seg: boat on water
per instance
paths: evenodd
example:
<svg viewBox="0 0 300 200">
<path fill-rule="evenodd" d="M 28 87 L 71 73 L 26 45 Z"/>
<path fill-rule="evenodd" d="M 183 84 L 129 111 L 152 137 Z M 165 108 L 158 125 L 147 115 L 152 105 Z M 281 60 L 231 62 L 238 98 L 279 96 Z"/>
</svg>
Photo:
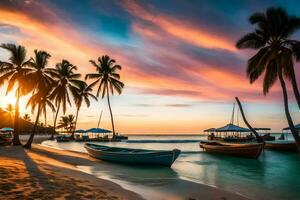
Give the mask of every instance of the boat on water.
<svg viewBox="0 0 300 200">
<path fill-rule="evenodd" d="M 254 159 L 258 158 L 261 153 L 264 146 L 264 144 L 262 143 L 255 143 L 235 144 L 231 143 L 215 142 L 200 142 L 200 147 L 204 149 L 206 152 L 211 153 L 215 153 L 227 155 L 234 156 L 249 158 L 254 158 Z"/>
<path fill-rule="evenodd" d="M 160 165 L 170 167 L 178 157 L 181 151 L 177 149 L 169 150 L 171 151 L 159 150 L 154 150 L 136 149 L 126 148 L 112 147 L 94 144 L 90 143 L 86 143 L 84 147 L 85 147 L 89 155 L 95 158 L 107 161 L 123 163 L 132 164 L 143 164 Z"/>
<path fill-rule="evenodd" d="M 71 141 L 71 137 L 67 135 L 59 135 L 56 137 L 56 141 L 59 142 L 70 142 Z"/>
<path fill-rule="evenodd" d="M 265 141 L 265 147 L 263 148 L 267 149 L 283 151 L 293 151 L 297 152 L 297 147 L 295 141 L 281 140 L 277 140 L 275 141 Z"/>
<path fill-rule="evenodd" d="M 208 132 L 208 139 L 209 141 L 235 143 L 244 143 L 256 141 L 250 130 L 246 128 L 239 126 L 233 124 L 233 122 L 230 122 L 230 123 L 222 127 L 218 128 L 212 128 L 205 130 L 204 131 L 204 132 Z"/>
<path fill-rule="evenodd" d="M 122 134 L 117 133 L 117 134 L 114 139 L 119 140 L 128 140 L 128 136 L 120 135 Z"/>
<path fill-rule="evenodd" d="M 112 133 L 112 131 L 106 129 L 98 128 L 90 128 L 92 129 L 84 130 L 80 129 L 75 131 L 75 141 L 78 142 L 119 142 L 123 139 L 119 138 L 109 137 L 109 135 L 107 135 Z"/>
<path fill-rule="evenodd" d="M 264 141 L 274 141 L 276 139 L 275 136 L 273 136 L 270 134 L 271 128 L 254 128 L 255 132 L 256 130 L 257 132 L 258 133 L 260 138 Z M 264 133 L 261 133 L 261 131 L 264 131 Z"/>
</svg>

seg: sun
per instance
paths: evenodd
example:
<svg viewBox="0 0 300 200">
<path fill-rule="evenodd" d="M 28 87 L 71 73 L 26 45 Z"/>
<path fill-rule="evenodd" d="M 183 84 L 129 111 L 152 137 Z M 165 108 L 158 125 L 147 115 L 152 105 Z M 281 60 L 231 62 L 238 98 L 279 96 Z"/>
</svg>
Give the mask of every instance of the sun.
<svg viewBox="0 0 300 200">
<path fill-rule="evenodd" d="M 6 95 L 0 96 L 0 107 L 4 109 L 6 109 L 10 103 L 11 104 L 12 104 L 14 108 L 16 101 L 15 93 L 13 92 L 11 92 Z M 20 108 L 20 112 L 25 111 L 26 103 L 25 99 L 21 98 L 20 99 L 19 106 Z"/>
<path fill-rule="evenodd" d="M 10 104 L 15 105 L 16 101 L 16 99 L 15 94 L 11 93 L 10 93 L 5 96 L 0 97 L 0 103 L 2 108 L 6 108 L 8 104 Z"/>
</svg>

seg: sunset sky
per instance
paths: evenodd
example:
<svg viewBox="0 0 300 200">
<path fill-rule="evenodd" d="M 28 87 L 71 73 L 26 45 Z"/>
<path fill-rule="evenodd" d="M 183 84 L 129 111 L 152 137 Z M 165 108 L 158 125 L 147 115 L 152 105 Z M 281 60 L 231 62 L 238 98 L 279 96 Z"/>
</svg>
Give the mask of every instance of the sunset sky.
<svg viewBox="0 0 300 200">
<path fill-rule="evenodd" d="M 28 53 L 27 57 L 31 58 L 34 49 L 47 50 L 52 56 L 48 67 L 53 66 L 62 59 L 66 59 L 78 67 L 80 73 L 84 74 L 95 71 L 88 61 L 102 55 L 107 54 L 116 60 L 123 68 L 121 72 L 121 78 L 125 85 L 122 95 L 112 97 L 112 107 L 117 131 L 124 133 L 201 133 L 203 129 L 222 126 L 229 122 L 235 95 L 241 98 L 249 120 L 255 127 L 270 127 L 277 132 L 287 125 L 284 113 L 281 89 L 277 83 L 266 97 L 262 93 L 262 85 L 261 80 L 251 86 L 245 72 L 247 59 L 255 53 L 247 50 L 237 50 L 234 43 L 243 35 L 253 30 L 247 19 L 253 12 L 263 11 L 270 6 L 283 6 L 291 14 L 300 16 L 299 1 L 247 1 L 237 0 L 232 2 L 217 0 L 153 0 L 129 1 L 95 0 L 80 1 L 68 0 L 5 0 L 0 0 L 0 43 L 16 43 L 26 46 Z M 103 120 L 100 126 L 110 129 L 110 120 L 106 99 L 98 102 L 93 101 L 90 108 L 83 106 L 80 112 L 78 128 L 88 128 L 95 127 L 102 108 L 103 110 Z M 291 110 L 295 123 L 300 123 L 300 113 L 296 106 L 293 95 L 290 90 Z M 4 98 L 6 86 L 0 88 L 0 106 L 4 107 L 13 99 L 13 93 Z M 30 113 L 30 109 L 25 110 L 26 97 L 21 100 L 21 114 Z M 0 60 L 8 60 L 7 51 L 0 49 Z M 296 68 L 297 78 L 300 83 L 300 67 L 297 63 Z M 48 118 L 48 123 L 53 123 L 53 115 L 49 111 Z M 67 114 L 75 114 L 74 106 L 68 109 Z M 300 41 L 300 31 L 292 37 Z"/>
</svg>

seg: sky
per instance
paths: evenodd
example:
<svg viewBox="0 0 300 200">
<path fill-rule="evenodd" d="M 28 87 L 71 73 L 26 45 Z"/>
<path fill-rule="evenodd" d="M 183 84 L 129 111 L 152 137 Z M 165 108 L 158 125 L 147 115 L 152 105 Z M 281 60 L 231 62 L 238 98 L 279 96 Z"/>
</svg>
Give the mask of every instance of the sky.
<svg viewBox="0 0 300 200">
<path fill-rule="evenodd" d="M 255 84 L 250 84 L 245 73 L 247 61 L 256 52 L 248 50 L 236 50 L 235 43 L 241 37 L 255 28 L 248 23 L 248 18 L 253 12 L 262 11 L 271 6 L 283 6 L 290 14 L 300 16 L 299 2 L 291 0 L 287 1 L 237 0 L 228 1 L 224 0 L 143 0 L 138 1 L 130 0 L 88 0 L 84 1 L 62 0 L 1 0 L 0 5 L 0 43 L 13 43 L 24 45 L 27 50 L 27 58 L 32 57 L 34 49 L 45 50 L 52 55 L 48 67 L 54 67 L 57 62 L 66 59 L 78 67 L 78 71 L 84 75 L 95 71 L 89 60 L 96 60 L 99 56 L 108 55 L 116 60 L 118 64 L 122 65 L 121 78 L 125 85 L 122 95 L 112 96 L 112 106 L 117 131 L 123 133 L 201 133 L 205 128 L 219 127 L 229 123 L 235 96 L 238 96 L 243 103 L 248 120 L 256 127 L 271 127 L 273 131 L 279 131 L 287 125 L 283 107 L 283 103 L 281 91 L 279 84 L 274 85 L 269 94 L 265 97 L 262 92 L 262 81 L 258 80 Z M 103 116 L 100 127 L 111 128 L 108 108 L 106 99 L 99 99 L 98 102 L 93 101 L 89 109 L 83 104 L 78 121 L 78 128 L 94 128 L 103 109 Z M 300 113 L 296 106 L 295 101 L 288 82 L 289 89 L 290 109 L 295 122 L 300 124 Z M 13 94 L 5 95 L 6 84 L 0 88 L 0 106 L 5 107 L 7 103 L 13 103 Z M 21 101 L 21 110 L 22 114 L 31 112 L 30 108 L 25 108 L 28 97 L 23 97 Z M 7 60 L 9 56 L 5 50 L 0 49 L 0 60 Z M 300 79 L 300 65 L 296 64 L 296 75 L 299 83 Z M 69 107 L 66 114 L 75 114 L 75 106 Z M 53 123 L 53 115 L 49 110 L 48 115 L 48 124 Z M 291 37 L 299 40 L 300 31 Z M 239 119 L 239 124 L 244 124 Z"/>
</svg>

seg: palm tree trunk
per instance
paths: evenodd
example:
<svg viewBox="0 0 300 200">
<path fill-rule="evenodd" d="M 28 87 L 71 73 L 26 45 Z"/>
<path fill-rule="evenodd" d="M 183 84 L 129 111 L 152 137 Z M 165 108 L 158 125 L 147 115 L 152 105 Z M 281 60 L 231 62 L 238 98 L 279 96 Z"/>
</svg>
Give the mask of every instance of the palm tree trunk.
<svg viewBox="0 0 300 200">
<path fill-rule="evenodd" d="M 75 134 L 77 124 L 78 116 L 80 108 L 81 107 L 78 107 L 76 112 L 76 116 L 75 120 L 74 129 L 72 131 L 71 139 L 74 139 L 74 132 Z"/>
<path fill-rule="evenodd" d="M 19 106 L 20 92 L 20 88 L 19 86 L 16 92 L 16 96 L 15 113 L 14 126 L 13 143 L 15 145 L 21 145 L 21 143 L 19 137 Z"/>
<path fill-rule="evenodd" d="M 244 122 L 254 135 L 255 135 L 258 142 L 264 142 L 257 132 L 253 128 L 249 123 L 246 118 L 242 107 L 241 103 L 238 98 L 239 97 L 235 97 L 236 100 L 238 104 L 242 117 Z"/>
<path fill-rule="evenodd" d="M 26 148 L 30 149 L 31 147 L 31 145 L 33 141 L 36 130 L 38 124 L 40 113 L 40 104 L 38 107 L 38 110 L 35 123 L 29 139 L 25 145 L 24 144 L 24 148 Z"/>
<path fill-rule="evenodd" d="M 107 96 L 108 104 L 110 112 L 112 126 L 113 132 L 113 138 L 115 138 L 115 134 L 114 123 L 112 111 L 110 103 L 109 92 L 108 85 L 106 86 L 107 88 L 106 87 L 107 91 Z"/>
<path fill-rule="evenodd" d="M 54 139 L 54 134 L 56 131 L 56 127 L 57 119 L 60 107 L 60 102 L 59 105 L 58 105 L 55 117 L 54 122 L 54 127 L 53 125 L 54 130 L 51 136 L 51 139 Z"/>
<path fill-rule="evenodd" d="M 43 123 L 45 123 L 45 127 L 47 127 L 47 114 L 45 109 L 44 118 L 45 122 Z"/>
<path fill-rule="evenodd" d="M 300 96 L 297 84 L 297 82 L 295 74 L 294 69 L 292 69 L 291 77 L 291 81 L 293 89 L 293 90 L 295 97 L 296 100 L 299 108 L 300 110 Z"/>
<path fill-rule="evenodd" d="M 285 82 L 283 78 L 281 67 L 278 67 L 278 74 L 280 82 L 282 89 L 283 97 L 284 101 L 284 105 L 286 117 L 292 134 L 295 140 L 298 151 L 300 154 L 300 138 L 299 134 L 296 129 L 293 122 L 292 118 L 289 111 L 288 97 L 286 87 Z"/>
</svg>

